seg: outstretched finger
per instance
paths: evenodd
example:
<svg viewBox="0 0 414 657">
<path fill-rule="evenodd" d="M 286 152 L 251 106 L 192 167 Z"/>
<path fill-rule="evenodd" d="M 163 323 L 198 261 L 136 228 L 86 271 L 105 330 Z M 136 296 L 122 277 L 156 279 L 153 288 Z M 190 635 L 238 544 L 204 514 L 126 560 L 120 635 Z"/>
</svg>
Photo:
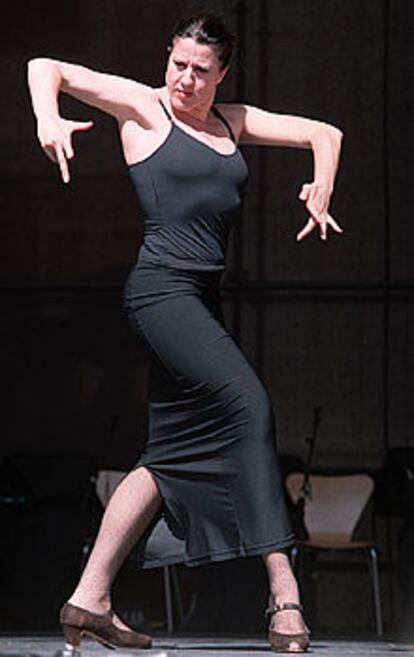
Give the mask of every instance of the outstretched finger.
<svg viewBox="0 0 414 657">
<path fill-rule="evenodd" d="M 311 217 L 310 217 L 307 223 L 303 229 L 297 234 L 296 239 L 298 241 L 300 241 L 310 233 L 315 227 L 317 222 Z"/>
<path fill-rule="evenodd" d="M 72 136 L 73 132 L 78 131 L 83 131 L 88 130 L 93 127 L 94 124 L 93 121 L 88 121 L 86 122 L 72 122 L 72 127 L 71 131 L 67 136 L 64 142 L 63 146 L 65 157 L 68 159 L 72 159 L 74 156 L 74 152 L 72 144 Z"/>
<path fill-rule="evenodd" d="M 69 170 L 65 154 L 63 148 L 59 145 L 56 149 L 56 154 L 63 182 L 68 183 L 70 179 Z"/>
<path fill-rule="evenodd" d="M 74 153 L 71 141 L 71 137 L 70 136 L 65 140 L 64 144 L 63 149 L 64 147 L 64 153 L 67 159 L 71 159 L 74 157 Z"/>
<path fill-rule="evenodd" d="M 78 131 L 83 131 L 91 129 L 94 125 L 94 122 L 90 120 L 90 121 L 83 122 L 83 121 L 74 122 L 73 126 L 73 130 Z"/>
<path fill-rule="evenodd" d="M 344 232 L 343 231 L 343 230 L 339 225 L 332 217 L 328 215 L 328 222 L 329 224 L 335 232 L 340 233 Z"/>
<path fill-rule="evenodd" d="M 319 223 L 320 234 L 320 238 L 324 241 L 328 240 L 327 239 L 327 222 L 324 221 L 324 222 Z"/>
</svg>

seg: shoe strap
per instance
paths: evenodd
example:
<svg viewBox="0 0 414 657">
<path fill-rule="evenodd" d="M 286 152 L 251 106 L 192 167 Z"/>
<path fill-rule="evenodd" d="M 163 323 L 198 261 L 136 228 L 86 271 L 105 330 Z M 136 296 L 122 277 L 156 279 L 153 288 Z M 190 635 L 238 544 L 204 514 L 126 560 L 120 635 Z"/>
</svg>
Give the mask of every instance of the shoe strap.
<svg viewBox="0 0 414 657">
<path fill-rule="evenodd" d="M 270 618 L 275 614 L 281 611 L 288 610 L 295 610 L 303 613 L 303 606 L 298 603 L 290 603 L 288 602 L 281 605 L 276 604 L 266 609 L 265 614 L 265 618 Z"/>
</svg>

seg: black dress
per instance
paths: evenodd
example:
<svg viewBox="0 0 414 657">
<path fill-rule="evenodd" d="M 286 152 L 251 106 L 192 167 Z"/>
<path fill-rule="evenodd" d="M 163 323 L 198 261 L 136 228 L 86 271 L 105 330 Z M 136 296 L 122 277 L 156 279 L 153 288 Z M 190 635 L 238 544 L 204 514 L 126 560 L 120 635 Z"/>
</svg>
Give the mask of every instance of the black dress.
<svg viewBox="0 0 414 657">
<path fill-rule="evenodd" d="M 285 507 L 276 449 L 274 420 L 268 392 L 225 327 L 220 307 L 219 290 L 229 232 L 239 213 L 242 189 L 247 178 L 247 166 L 237 146 L 232 154 L 224 156 L 190 135 L 173 122 L 163 105 L 172 126 L 167 138 L 156 151 L 144 160 L 130 166 L 129 171 L 145 214 L 145 235 L 137 263 L 128 276 L 124 293 L 124 308 L 130 323 L 139 338 L 149 345 L 152 355 L 149 385 L 149 418 L 147 443 L 136 467 L 145 466 L 154 475 L 164 502 L 162 514 L 154 520 L 138 546 L 142 567 L 153 567 L 181 561 L 192 566 L 236 557 L 262 554 L 290 546 L 293 538 Z M 230 127 L 214 107 L 215 114 L 223 120 L 234 140 Z"/>
</svg>

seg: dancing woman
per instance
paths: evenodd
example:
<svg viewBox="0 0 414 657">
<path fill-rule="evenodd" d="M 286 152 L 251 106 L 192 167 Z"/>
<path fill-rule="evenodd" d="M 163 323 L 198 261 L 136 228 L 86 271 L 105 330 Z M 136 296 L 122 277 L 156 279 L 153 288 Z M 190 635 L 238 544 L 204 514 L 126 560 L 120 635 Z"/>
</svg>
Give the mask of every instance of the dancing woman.
<svg viewBox="0 0 414 657">
<path fill-rule="evenodd" d="M 138 463 L 117 488 L 105 512 L 96 542 L 75 592 L 61 610 L 61 621 L 67 642 L 77 646 L 83 633 L 110 645 L 149 648 L 152 639 L 129 629 L 112 611 L 110 592 L 115 575 L 134 544 L 155 525 L 159 515 L 165 519 L 172 536 L 184 542 L 184 562 L 189 566 L 243 556 L 262 555 L 268 573 L 270 590 L 269 640 L 273 651 L 305 652 L 310 634 L 303 620 L 296 580 L 291 570 L 287 553 L 293 539 L 286 512 L 276 450 L 273 414 L 268 392 L 227 330 L 220 310 L 219 289 L 229 232 L 239 216 L 242 192 L 248 171 L 238 144 L 312 148 L 314 160 L 313 182 L 303 185 L 300 195 L 310 218 L 296 237 L 299 241 L 314 230 L 326 241 L 328 230 L 343 232 L 328 211 L 340 153 L 341 131 L 331 125 L 300 117 L 281 115 L 243 104 L 215 104 L 216 89 L 227 72 L 234 39 L 219 19 L 208 14 L 180 20 L 172 36 L 164 86 L 158 88 L 55 60 L 40 58 L 29 61 L 28 77 L 40 143 L 51 160 L 58 164 L 64 183 L 70 180 L 69 162 L 73 158 L 72 137 L 75 131 L 91 129 L 92 122 L 68 121 L 59 115 L 58 93 L 65 92 L 116 117 L 125 160 L 144 212 L 145 234 L 137 262 L 127 278 L 124 295 L 125 314 L 139 339 L 148 343 L 152 356 L 149 390 L 149 422 L 147 443 Z M 156 565 L 163 565 L 162 555 Z"/>
</svg>

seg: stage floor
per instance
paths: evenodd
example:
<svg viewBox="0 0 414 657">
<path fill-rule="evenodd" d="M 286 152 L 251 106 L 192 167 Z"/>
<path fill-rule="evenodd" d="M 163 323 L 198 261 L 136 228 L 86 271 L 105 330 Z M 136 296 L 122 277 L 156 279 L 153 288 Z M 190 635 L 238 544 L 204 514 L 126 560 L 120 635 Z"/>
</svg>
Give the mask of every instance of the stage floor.
<svg viewBox="0 0 414 657">
<path fill-rule="evenodd" d="M 261 638 L 225 638 L 155 637 L 154 646 L 151 650 L 110 650 L 90 640 L 83 640 L 81 652 L 77 652 L 73 657 L 102 657 L 106 655 L 111 657 L 131 655 L 145 655 L 149 657 L 264 657 L 264 654 L 272 654 L 265 640 Z M 313 657 L 392 657 L 400 654 L 404 657 L 414 657 L 414 644 L 401 643 L 388 641 L 315 640 L 309 653 Z M 70 653 L 62 651 L 63 646 L 61 638 L 56 636 L 2 636 L 0 640 L 0 657 L 69 657 Z"/>
</svg>

